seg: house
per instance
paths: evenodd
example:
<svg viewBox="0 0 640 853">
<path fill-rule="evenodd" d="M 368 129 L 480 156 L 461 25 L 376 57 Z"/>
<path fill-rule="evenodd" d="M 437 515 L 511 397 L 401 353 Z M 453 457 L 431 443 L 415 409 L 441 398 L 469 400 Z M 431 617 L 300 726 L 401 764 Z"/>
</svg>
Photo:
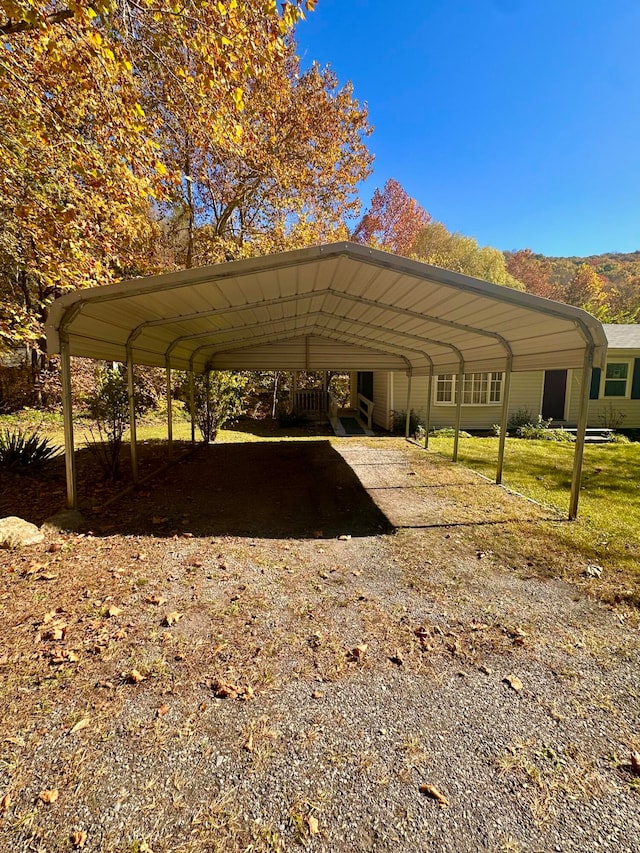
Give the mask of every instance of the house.
<svg viewBox="0 0 640 853">
<path fill-rule="evenodd" d="M 593 368 L 588 415 L 588 427 L 640 428 L 640 325 L 623 325 L 603 324 L 608 343 L 606 368 Z M 512 373 L 509 397 L 509 416 L 524 409 L 562 426 L 573 427 L 577 424 L 581 384 L 581 370 L 554 369 Z M 472 372 L 464 375 L 461 425 L 463 429 L 490 430 L 492 425 L 500 422 L 504 390 L 504 374 L 500 372 Z M 384 429 L 392 429 L 393 412 L 405 412 L 407 405 L 408 375 L 398 372 L 378 372 L 358 374 L 358 390 L 365 396 L 371 395 L 374 405 L 373 422 Z M 433 428 L 451 427 L 455 420 L 457 375 L 449 373 L 437 373 L 433 375 L 430 423 Z M 428 377 L 415 375 L 412 379 L 410 407 L 424 423 L 427 409 Z"/>
</svg>

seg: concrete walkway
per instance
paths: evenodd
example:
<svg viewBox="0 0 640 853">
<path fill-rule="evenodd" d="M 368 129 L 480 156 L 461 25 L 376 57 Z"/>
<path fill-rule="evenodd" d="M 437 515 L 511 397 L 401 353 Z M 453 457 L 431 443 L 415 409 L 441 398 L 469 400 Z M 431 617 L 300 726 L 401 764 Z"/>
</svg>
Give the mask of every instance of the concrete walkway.
<svg viewBox="0 0 640 853">
<path fill-rule="evenodd" d="M 350 441 L 337 442 L 333 445 L 353 470 L 369 495 L 395 528 L 405 528 L 502 523 L 513 521 L 552 519 L 557 520 L 558 516 L 551 511 L 510 492 L 469 469 L 409 443 L 399 448 L 389 448 L 389 439 L 381 439 L 380 443 L 362 444 Z"/>
</svg>

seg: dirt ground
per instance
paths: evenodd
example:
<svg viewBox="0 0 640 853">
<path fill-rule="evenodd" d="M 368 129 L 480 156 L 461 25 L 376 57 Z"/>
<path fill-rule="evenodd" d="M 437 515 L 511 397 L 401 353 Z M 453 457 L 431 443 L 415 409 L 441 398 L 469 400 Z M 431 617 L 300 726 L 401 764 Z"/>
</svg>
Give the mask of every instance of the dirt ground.
<svg viewBox="0 0 640 853">
<path fill-rule="evenodd" d="M 584 578 L 585 556 L 557 548 L 553 527 L 564 522 L 470 473 L 396 439 L 314 440 L 203 447 L 137 490 L 110 504 L 111 490 L 86 481 L 83 490 L 86 533 L 48 534 L 44 543 L 18 552 L 0 552 L 0 849 L 11 851 L 112 851 L 116 853 L 309 850 L 316 851 L 636 851 L 640 834 L 640 777 L 633 762 L 640 745 L 640 635 L 636 611 L 599 604 L 596 579 Z M 44 481 L 4 480 L 0 511 L 40 522 L 63 502 L 62 472 L 53 470 Z M 163 457 L 164 449 L 144 448 L 149 466 Z"/>
</svg>

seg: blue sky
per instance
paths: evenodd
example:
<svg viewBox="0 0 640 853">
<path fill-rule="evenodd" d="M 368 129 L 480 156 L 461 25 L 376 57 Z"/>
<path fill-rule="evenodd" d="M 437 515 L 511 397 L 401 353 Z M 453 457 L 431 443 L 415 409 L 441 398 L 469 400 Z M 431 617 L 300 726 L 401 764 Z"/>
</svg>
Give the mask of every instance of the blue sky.
<svg viewBox="0 0 640 853">
<path fill-rule="evenodd" d="M 353 81 L 357 99 L 367 102 L 375 131 L 368 144 L 375 155 L 374 173 L 360 192 L 365 205 L 376 187 L 392 176 L 436 218 L 452 229 L 504 250 L 528 247 L 548 255 L 582 255 L 640 249 L 640 1 L 636 0 L 408 0 L 394 3 L 381 0 L 319 0 L 317 7 L 298 28 L 298 46 L 305 65 L 314 60 L 333 66 L 341 82 Z"/>
</svg>

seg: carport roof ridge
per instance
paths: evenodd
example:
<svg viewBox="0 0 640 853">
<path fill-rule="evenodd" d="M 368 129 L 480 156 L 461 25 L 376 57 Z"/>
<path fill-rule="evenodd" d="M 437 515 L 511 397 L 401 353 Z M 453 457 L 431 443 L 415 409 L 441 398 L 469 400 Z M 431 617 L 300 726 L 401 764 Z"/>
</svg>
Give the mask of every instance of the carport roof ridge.
<svg viewBox="0 0 640 853">
<path fill-rule="evenodd" d="M 136 279 L 68 293 L 52 303 L 46 330 L 49 353 L 59 352 L 61 339 L 68 341 L 69 354 L 125 362 L 128 356 L 136 363 L 185 369 L 279 369 L 406 370 L 419 374 L 502 370 L 509 366 L 515 371 L 583 367 L 586 349 L 593 344 L 595 366 L 602 366 L 606 357 L 607 339 L 600 321 L 580 309 L 354 243 L 344 242 Z"/>
</svg>

